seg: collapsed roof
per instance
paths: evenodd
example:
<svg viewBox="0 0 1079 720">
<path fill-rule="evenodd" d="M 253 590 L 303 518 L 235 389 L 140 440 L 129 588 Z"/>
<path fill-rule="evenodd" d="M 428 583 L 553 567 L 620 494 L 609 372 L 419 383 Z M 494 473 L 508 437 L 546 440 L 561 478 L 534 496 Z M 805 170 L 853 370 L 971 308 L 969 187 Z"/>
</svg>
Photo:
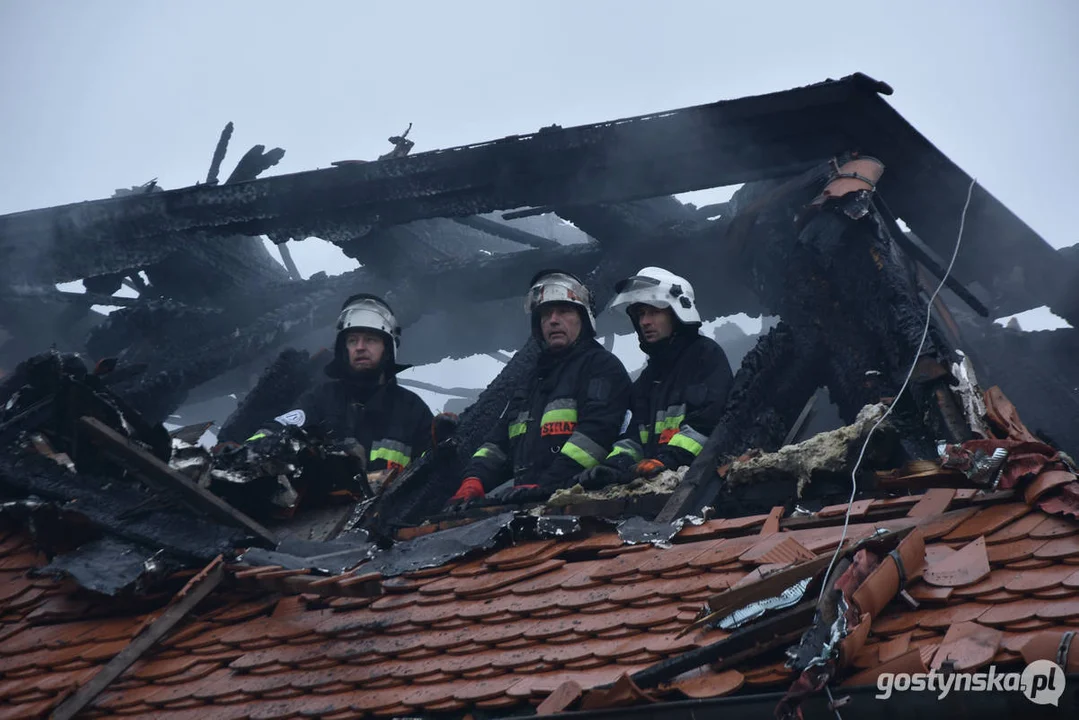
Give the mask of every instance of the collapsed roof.
<svg viewBox="0 0 1079 720">
<path fill-rule="evenodd" d="M 226 129 L 205 184 L 173 191 L 148 186 L 105 200 L 0 217 L 4 307 L 43 310 L 32 324 L 6 312 L 11 357 L 39 352 L 42 337 L 101 361 L 91 370 L 77 357 L 52 351 L 22 363 L 3 381 L 0 422 L 0 573 L 0 716 L 54 716 L 377 717 L 592 713 L 644 704 L 675 718 L 683 700 L 759 702 L 763 690 L 787 691 L 762 701 L 777 714 L 877 708 L 856 690 L 821 707 L 813 692 L 871 684 L 881 672 L 960 671 L 1046 658 L 1079 673 L 1072 629 L 1078 624 L 1079 484 L 1068 449 L 1076 447 L 1074 366 L 1058 358 L 1076 330 L 1027 337 L 985 319 L 1045 304 L 1075 322 L 1074 257 L 1052 249 L 917 133 L 880 96 L 888 87 L 857 75 L 796 90 L 579 128 L 557 128 L 478 145 L 257 179 L 282 153 L 253 148 L 223 185 L 216 181 L 230 130 Z M 573 489 L 534 508 L 485 507 L 447 517 L 434 512 L 456 458 L 466 456 L 536 352 L 520 316 L 519 292 L 536 267 L 559 265 L 586 275 L 602 300 L 616 278 L 652 261 L 660 240 L 672 270 L 709 277 L 697 297 L 713 314 L 770 312 L 783 318 L 745 355 L 726 416 L 697 463 L 659 481 L 590 495 Z M 389 295 L 405 326 L 440 325 L 444 334 L 415 341 L 429 360 L 525 344 L 462 418 L 456 435 L 403 476 L 359 479 L 350 450 L 292 431 L 214 456 L 194 445 L 205 424 L 165 433 L 159 422 L 200 389 L 208 395 L 236 390 L 233 372 L 275 359 L 221 431 L 238 437 L 285 407 L 312 379 L 318 360 L 287 346 L 330 323 L 341 298 L 359 286 Z M 965 236 L 945 300 L 934 305 L 933 356 L 960 348 L 975 361 L 920 369 L 913 405 L 900 407 L 870 448 L 867 428 L 883 409 L 887 380 L 905 372 L 916 344 L 915 309 L 943 272 L 969 188 Z M 277 241 L 317 236 L 337 243 L 365 266 L 344 275 L 297 280 L 266 256 L 257 232 Z M 878 157 L 887 169 L 874 193 L 837 206 L 833 216 L 791 224 L 847 157 Z M 847 427 L 797 443 L 818 385 L 826 385 Z M 748 182 L 724 208 L 687 207 L 665 194 Z M 102 323 L 84 312 L 127 282 L 141 294 Z M 479 334 L 469 327 L 461 307 L 482 302 L 497 311 Z M 50 289 L 55 282 L 82 278 L 90 292 L 81 300 Z M 73 317 L 94 328 L 87 341 L 49 324 Z M 862 440 L 868 452 L 852 504 L 849 483 Z M 1032 707 L 1016 694 L 1002 696 L 994 709 Z M 528 224 L 552 212 L 576 226 Z M 945 386 L 964 398 L 961 408 L 941 400 Z M 514 208 L 516 220 L 489 215 Z"/>
</svg>

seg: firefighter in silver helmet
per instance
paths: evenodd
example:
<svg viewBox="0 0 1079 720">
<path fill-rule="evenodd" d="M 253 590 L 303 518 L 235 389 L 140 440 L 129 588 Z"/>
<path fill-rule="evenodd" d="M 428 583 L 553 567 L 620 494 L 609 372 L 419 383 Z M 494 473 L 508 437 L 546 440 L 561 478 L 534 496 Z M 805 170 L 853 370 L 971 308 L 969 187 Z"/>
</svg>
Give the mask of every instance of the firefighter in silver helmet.
<svg viewBox="0 0 1079 720">
<path fill-rule="evenodd" d="M 532 332 L 541 349 L 536 366 L 527 379 L 517 388 L 499 419 L 465 468 L 460 488 L 447 505 L 455 508 L 481 498 L 507 480 L 513 479 L 513 489 L 501 500 L 509 504 L 547 499 L 554 490 L 570 486 L 578 472 L 601 464 L 620 432 L 628 410 L 631 381 L 622 363 L 596 341 L 596 323 L 589 291 L 579 279 L 567 272 L 549 270 L 538 273 L 531 281 L 525 307 L 532 323 Z"/>
<path fill-rule="evenodd" d="M 338 439 L 353 438 L 368 450 L 368 472 L 389 468 L 401 470 L 430 448 L 433 416 L 425 402 L 417 394 L 397 384 L 396 375 L 411 366 L 398 364 L 396 356 L 400 343 L 401 331 L 393 311 L 383 299 L 370 294 L 356 294 L 345 301 L 337 320 L 334 356 L 323 370 L 329 379 L 313 388 L 300 398 L 298 409 L 282 416 L 284 422 L 310 427 L 318 426 Z"/>
<path fill-rule="evenodd" d="M 714 340 L 700 334 L 701 320 L 692 286 L 686 279 L 659 267 L 645 267 L 635 275 L 619 282 L 610 307 L 625 307 L 637 333 L 641 348 L 648 358 L 646 367 L 633 384 L 630 423 L 604 462 L 581 473 L 577 479 L 587 488 L 627 482 L 639 477 L 651 477 L 666 469 L 672 470 L 692 464 L 721 417 L 734 378 L 726 354 Z"/>
</svg>

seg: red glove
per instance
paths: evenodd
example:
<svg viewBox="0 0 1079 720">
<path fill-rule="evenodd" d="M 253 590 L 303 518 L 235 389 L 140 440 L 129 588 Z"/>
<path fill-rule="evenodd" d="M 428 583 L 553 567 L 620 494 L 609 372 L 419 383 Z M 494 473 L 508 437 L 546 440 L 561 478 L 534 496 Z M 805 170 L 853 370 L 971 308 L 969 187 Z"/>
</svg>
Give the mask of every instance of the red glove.
<svg viewBox="0 0 1079 720">
<path fill-rule="evenodd" d="M 464 480 L 455 495 L 451 498 L 451 502 L 465 501 L 483 498 L 485 494 L 482 483 L 477 477 L 469 477 Z"/>
<path fill-rule="evenodd" d="M 667 468 L 662 461 L 655 459 L 645 459 L 637 463 L 633 469 L 633 475 L 637 477 L 652 478 Z"/>
</svg>

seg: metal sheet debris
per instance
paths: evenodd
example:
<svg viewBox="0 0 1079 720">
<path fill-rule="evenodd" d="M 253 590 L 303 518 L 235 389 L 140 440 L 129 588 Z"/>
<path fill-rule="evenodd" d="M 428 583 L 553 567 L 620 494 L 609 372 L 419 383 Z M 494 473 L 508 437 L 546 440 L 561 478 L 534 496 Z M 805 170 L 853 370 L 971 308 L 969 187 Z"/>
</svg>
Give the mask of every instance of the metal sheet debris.
<svg viewBox="0 0 1079 720">
<path fill-rule="evenodd" d="M 73 578 L 84 588 L 110 596 L 115 596 L 126 590 L 146 589 L 172 572 L 180 568 L 181 564 L 166 557 L 163 552 L 141 544 L 129 542 L 110 537 L 104 537 L 84 544 L 71 552 L 56 556 L 47 566 L 33 572 L 37 576 L 67 575 Z"/>
<path fill-rule="evenodd" d="M 431 567 L 436 567 L 480 549 L 489 549 L 495 546 L 499 537 L 509 529 L 516 516 L 515 512 L 507 512 L 474 523 L 425 535 L 396 545 L 377 554 L 360 569 L 364 572 L 378 572 L 387 578 Z"/>
</svg>

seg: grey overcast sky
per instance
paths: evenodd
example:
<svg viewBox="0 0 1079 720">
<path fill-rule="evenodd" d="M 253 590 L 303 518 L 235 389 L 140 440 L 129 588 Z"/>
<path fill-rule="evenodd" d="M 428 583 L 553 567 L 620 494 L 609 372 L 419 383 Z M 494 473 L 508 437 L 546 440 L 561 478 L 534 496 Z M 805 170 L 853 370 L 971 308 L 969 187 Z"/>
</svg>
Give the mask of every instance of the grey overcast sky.
<svg viewBox="0 0 1079 720">
<path fill-rule="evenodd" d="M 486 0 L 363 2 L 60 0 L 0 0 L 0 213 L 97 198 L 156 177 L 164 188 L 190 185 L 204 177 L 217 136 L 227 120 L 236 124 L 226 171 L 255 142 L 288 151 L 272 174 L 313 169 L 341 159 L 370 159 L 389 149 L 385 139 L 412 124 L 417 151 L 487 140 L 556 123 L 567 126 L 780 90 L 861 71 L 894 86 L 891 103 L 936 145 L 1057 248 L 1075 243 L 1076 171 L 1079 166 L 1079 3 L 1074 0 L 922 0 L 813 3 L 610 0 Z M 304 275 L 321 268 L 339 272 L 337 257 L 310 241 L 292 249 Z"/>
</svg>

